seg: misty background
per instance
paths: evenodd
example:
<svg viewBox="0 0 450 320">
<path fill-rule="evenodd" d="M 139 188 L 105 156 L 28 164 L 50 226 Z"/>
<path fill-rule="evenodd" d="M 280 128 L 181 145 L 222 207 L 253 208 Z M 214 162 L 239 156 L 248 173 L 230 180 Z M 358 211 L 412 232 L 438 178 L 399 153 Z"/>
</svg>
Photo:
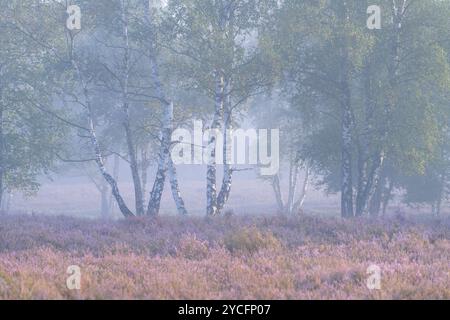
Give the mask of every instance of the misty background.
<svg viewBox="0 0 450 320">
<path fill-rule="evenodd" d="M 267 0 L 231 1 L 174 0 L 168 1 L 1 1 L 1 26 L 0 182 L 2 212 L 113 218 L 166 214 L 219 215 L 224 213 L 247 214 L 314 214 L 349 217 L 421 212 L 432 215 L 446 214 L 447 210 L 449 167 L 450 71 L 448 1 L 383 0 L 374 6 L 370 1 L 283 1 Z M 194 119 L 202 119 L 206 129 L 217 129 L 226 137 L 233 129 L 244 127 L 280 129 L 280 173 L 270 177 L 260 177 L 256 167 L 241 169 L 230 164 L 201 166 L 174 165 L 170 152 L 176 143 L 170 139 L 173 130 L 179 127 L 189 129 Z M 210 137 L 209 144 L 214 145 L 216 138 Z"/>
</svg>

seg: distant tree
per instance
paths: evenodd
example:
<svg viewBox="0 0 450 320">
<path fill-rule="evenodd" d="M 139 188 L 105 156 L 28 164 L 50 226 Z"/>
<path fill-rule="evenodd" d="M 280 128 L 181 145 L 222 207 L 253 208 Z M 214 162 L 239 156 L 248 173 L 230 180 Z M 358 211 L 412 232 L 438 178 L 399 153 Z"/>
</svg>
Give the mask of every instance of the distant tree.
<svg viewBox="0 0 450 320">
<path fill-rule="evenodd" d="M 19 21 L 26 21 L 29 27 L 35 30 L 35 37 L 40 37 L 45 30 L 45 22 L 35 18 L 34 14 L 42 9 L 36 1 L 2 1 L 0 7 L 0 72 L 0 203 L 3 198 L 3 193 L 18 190 L 31 194 L 37 191 L 39 187 L 38 179 L 42 174 L 49 173 L 54 167 L 57 150 L 64 149 L 64 127 L 59 123 L 52 120 L 45 111 L 35 106 L 46 105 L 51 109 L 52 96 L 48 86 L 52 81 L 53 74 L 49 67 L 50 62 L 47 57 L 46 52 L 33 45 L 27 35 L 21 31 Z"/>
<path fill-rule="evenodd" d="M 448 119 L 448 113 L 442 99 L 448 91 L 448 63 L 443 45 L 442 32 L 448 25 L 441 16 L 446 5 L 439 1 L 419 2 L 398 0 L 381 2 L 384 25 L 381 30 L 369 30 L 366 26 L 366 12 L 369 2 L 363 1 L 325 1 L 313 3 L 308 1 L 284 1 L 272 29 L 272 39 L 266 42 L 276 64 L 280 66 L 280 77 L 285 91 L 299 106 L 299 112 L 311 118 L 315 125 L 304 151 L 329 191 L 341 191 L 341 213 L 344 218 L 367 214 L 370 208 L 381 208 L 373 201 L 382 201 L 376 194 L 381 186 L 390 185 L 388 176 L 382 175 L 391 172 L 422 172 L 432 158 L 440 137 L 438 128 L 442 119 Z M 440 23 L 428 24 L 432 16 Z M 396 170 L 387 170 L 389 165 Z"/>
<path fill-rule="evenodd" d="M 261 127 L 267 128 L 280 127 L 280 151 L 281 157 L 280 161 L 287 170 L 280 172 L 273 176 L 260 178 L 269 182 L 273 190 L 279 214 L 297 214 L 301 212 L 312 180 L 313 173 L 302 149 L 308 133 L 308 127 L 301 115 L 292 103 L 285 101 L 281 93 L 275 90 L 271 96 L 261 96 L 256 99 L 253 106 L 250 110 L 250 114 L 254 114 L 253 118 L 256 124 Z M 284 185 L 288 185 L 284 193 Z"/>
</svg>

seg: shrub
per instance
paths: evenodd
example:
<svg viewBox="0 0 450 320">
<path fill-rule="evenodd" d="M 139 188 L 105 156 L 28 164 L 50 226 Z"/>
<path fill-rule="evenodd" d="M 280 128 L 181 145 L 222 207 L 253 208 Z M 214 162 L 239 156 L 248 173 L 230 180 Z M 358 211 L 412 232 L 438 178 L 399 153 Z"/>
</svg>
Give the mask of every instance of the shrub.
<svg viewBox="0 0 450 320">
<path fill-rule="evenodd" d="M 203 241 L 198 240 L 195 235 L 188 234 L 184 235 L 180 241 L 179 246 L 177 250 L 177 256 L 182 257 L 189 260 L 202 260 L 207 258 L 209 250 L 207 243 Z"/>
<path fill-rule="evenodd" d="M 255 227 L 246 227 L 231 233 L 226 236 L 224 240 L 225 247 L 231 252 L 240 251 L 244 253 L 254 253 L 262 249 L 277 249 L 281 248 L 281 243 L 270 231 L 262 232 Z"/>
</svg>

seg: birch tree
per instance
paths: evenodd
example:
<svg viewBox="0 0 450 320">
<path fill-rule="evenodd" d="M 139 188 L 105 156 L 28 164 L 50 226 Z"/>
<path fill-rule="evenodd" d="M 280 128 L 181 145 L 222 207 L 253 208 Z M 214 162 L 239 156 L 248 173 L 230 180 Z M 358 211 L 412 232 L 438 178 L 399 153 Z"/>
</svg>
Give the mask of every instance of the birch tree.
<svg viewBox="0 0 450 320">
<path fill-rule="evenodd" d="M 211 110 L 210 123 L 206 128 L 214 133 L 209 138 L 207 151 L 208 155 L 206 186 L 206 212 L 208 216 L 214 216 L 220 214 L 230 195 L 234 170 L 228 160 L 229 149 L 226 143 L 223 149 L 225 161 L 223 179 L 220 188 L 217 182 L 217 142 L 219 136 L 226 137 L 236 120 L 234 116 L 236 109 L 261 90 L 270 82 L 261 66 L 261 57 L 257 44 L 257 31 L 266 14 L 276 6 L 276 2 L 252 0 L 246 1 L 223 0 L 211 1 L 199 0 L 179 1 L 169 1 L 165 17 L 166 37 L 174 41 L 167 45 L 173 54 L 179 57 L 178 66 L 179 74 L 193 82 L 192 88 L 201 94 L 210 98 L 212 106 Z"/>
</svg>

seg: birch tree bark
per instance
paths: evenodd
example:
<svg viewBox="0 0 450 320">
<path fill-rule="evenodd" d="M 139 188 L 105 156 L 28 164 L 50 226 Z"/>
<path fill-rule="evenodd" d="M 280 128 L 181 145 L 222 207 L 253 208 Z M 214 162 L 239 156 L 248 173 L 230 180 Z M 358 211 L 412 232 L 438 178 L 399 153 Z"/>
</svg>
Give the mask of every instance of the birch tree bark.
<svg viewBox="0 0 450 320">
<path fill-rule="evenodd" d="M 229 82 L 228 82 L 226 86 L 226 96 L 227 94 L 226 102 L 224 105 L 224 113 L 223 136 L 223 157 L 224 161 L 222 186 L 217 198 L 217 209 L 219 214 L 222 211 L 225 205 L 229 198 L 231 191 L 233 174 L 233 170 L 231 166 L 229 156 L 232 154 L 231 149 L 233 144 L 231 140 L 232 118 L 231 92 Z"/>
<path fill-rule="evenodd" d="M 342 84 L 343 96 L 343 101 L 341 105 L 342 109 L 342 124 L 341 133 L 342 145 L 341 184 L 341 213 L 343 218 L 349 218 L 354 216 L 353 205 L 353 190 L 352 167 L 352 116 L 351 105 L 350 90 L 348 80 L 344 80 Z"/>
<path fill-rule="evenodd" d="M 341 112 L 341 139 L 342 143 L 341 162 L 341 215 L 345 218 L 349 218 L 354 216 L 353 199 L 353 185 L 352 162 L 352 152 L 353 142 L 352 135 L 353 119 L 351 99 L 351 91 L 350 82 L 351 84 L 350 68 L 351 64 L 348 49 L 349 51 L 349 41 L 348 36 L 344 32 L 339 39 L 340 69 L 341 67 L 339 80 L 341 96 L 340 98 Z M 346 2 L 344 1 L 340 6 L 340 18 L 343 23 L 345 27 L 348 20 L 349 22 L 349 15 Z"/>
<path fill-rule="evenodd" d="M 288 196 L 287 203 L 285 209 L 286 213 L 290 214 L 293 212 L 294 206 L 294 199 L 296 194 L 299 170 L 299 166 L 298 159 L 297 159 L 293 157 L 296 157 L 291 155 L 291 157 L 289 161 L 290 162 L 289 171 L 289 179 Z"/>
<path fill-rule="evenodd" d="M 170 157 L 171 139 L 172 132 L 173 114 L 173 103 L 171 103 L 166 106 L 164 113 L 165 113 L 163 124 L 163 128 L 161 132 L 161 144 L 159 153 L 158 158 L 158 167 L 155 180 L 150 196 L 149 207 L 148 205 L 147 215 L 152 216 L 156 216 L 159 214 L 162 196 L 164 189 L 166 178 L 167 171 L 168 167 L 168 158 Z"/>
<path fill-rule="evenodd" d="M 294 205 L 293 208 L 293 213 L 300 213 L 304 205 L 307 195 L 309 187 L 310 181 L 310 177 L 311 169 L 309 165 L 310 164 L 306 164 L 305 170 L 305 174 L 303 182 L 302 190 L 300 196 L 297 201 Z"/>
<path fill-rule="evenodd" d="M 207 168 L 207 185 L 206 189 L 207 197 L 207 216 L 213 216 L 219 214 L 219 211 L 217 201 L 217 185 L 216 176 L 217 172 L 216 165 L 216 137 L 213 133 L 209 140 L 208 146 L 208 150 L 210 150 L 209 161 Z M 210 130 L 218 132 L 220 128 L 222 117 L 223 119 L 224 101 L 224 77 L 223 72 L 216 70 L 214 75 L 215 79 L 215 112 L 212 124 Z"/>
<path fill-rule="evenodd" d="M 89 107 L 90 103 L 87 101 L 88 109 L 88 124 L 90 135 L 90 139 L 95 151 L 96 162 L 99 169 L 101 173 L 104 178 L 109 184 L 112 190 L 112 193 L 117 202 L 119 208 L 122 213 L 125 217 L 133 217 L 134 215 L 128 207 L 125 202 L 121 194 L 116 181 L 108 172 L 104 163 L 104 160 L 100 146 L 97 138 L 95 126 L 93 119 L 92 112 L 91 108 Z M 85 92 L 87 95 L 87 91 L 85 88 Z"/>
<path fill-rule="evenodd" d="M 150 57 L 151 75 L 152 81 L 155 87 L 156 96 L 163 106 L 163 127 L 160 134 L 160 148 L 158 156 L 158 166 L 155 179 L 151 193 L 147 210 L 147 215 L 152 216 L 158 216 L 160 209 L 162 196 L 166 180 L 168 169 L 169 171 L 172 194 L 178 210 L 184 216 L 187 212 L 179 188 L 176 168 L 171 158 L 170 153 L 171 148 L 174 116 L 174 106 L 173 102 L 169 100 L 165 94 L 159 71 L 159 65 L 157 60 L 156 39 L 156 30 L 151 21 L 147 20 L 151 30 L 151 40 L 149 56 Z M 151 20 L 153 16 L 153 8 L 149 8 L 148 16 Z"/>
<path fill-rule="evenodd" d="M 144 204 L 146 202 L 146 198 L 145 197 L 147 193 L 148 174 L 148 170 L 151 164 L 149 159 L 148 150 L 149 152 L 148 147 L 143 147 L 141 150 L 141 162 L 140 166 L 141 170 L 142 188 L 143 200 Z"/>
<path fill-rule="evenodd" d="M 375 151 L 373 150 L 375 141 L 370 139 L 373 135 L 374 124 L 373 124 L 376 105 L 375 104 L 375 97 L 373 96 L 372 73 L 371 61 L 368 57 L 363 73 L 364 91 L 363 91 L 365 100 L 364 109 L 365 113 L 364 122 L 364 127 L 357 139 L 358 149 L 358 177 L 355 212 L 356 216 L 361 216 L 366 212 L 370 198 L 370 193 L 373 189 L 373 174 L 368 172 L 371 167 L 370 162 L 375 156 L 371 157 L 370 153 Z"/>
<path fill-rule="evenodd" d="M 118 155 L 114 155 L 113 173 L 113 177 L 117 182 L 119 181 L 120 167 L 120 158 Z M 109 214 L 112 218 L 113 217 L 115 205 L 114 198 L 114 196 L 111 191 L 110 193 L 108 202 L 109 204 Z"/>
<path fill-rule="evenodd" d="M 178 213 L 183 216 L 188 215 L 188 211 L 187 210 L 179 188 L 178 178 L 176 168 L 170 155 L 169 154 L 168 160 L 170 184 L 171 185 L 172 195 L 176 205 Z"/>
<path fill-rule="evenodd" d="M 103 177 L 108 183 L 110 186 L 114 197 L 122 214 L 127 218 L 136 216 L 127 206 L 121 194 L 116 181 L 108 172 L 105 163 L 100 144 L 97 137 L 96 129 L 90 97 L 89 89 L 86 81 L 74 55 L 74 40 L 73 35 L 69 34 L 71 51 L 69 52 L 71 63 L 78 78 L 82 89 L 82 93 L 84 100 L 83 107 L 85 108 L 88 125 L 87 128 L 89 133 L 89 137 L 94 150 L 95 157 L 95 161 Z"/>
</svg>

